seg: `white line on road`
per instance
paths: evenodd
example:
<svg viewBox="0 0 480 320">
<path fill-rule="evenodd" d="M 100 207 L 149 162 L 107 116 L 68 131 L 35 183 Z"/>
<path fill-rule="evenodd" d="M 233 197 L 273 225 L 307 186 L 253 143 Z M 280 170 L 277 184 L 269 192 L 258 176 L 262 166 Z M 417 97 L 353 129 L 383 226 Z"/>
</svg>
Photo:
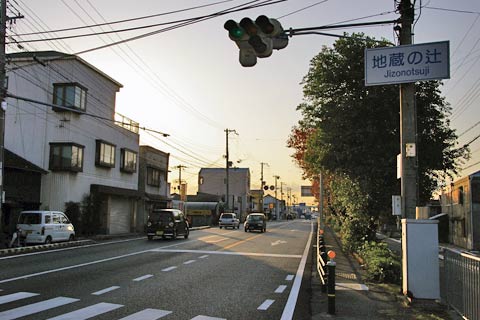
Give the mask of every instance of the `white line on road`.
<svg viewBox="0 0 480 320">
<path fill-rule="evenodd" d="M 187 265 L 193 263 L 197 261 L 195 260 L 187 260 L 189 261 L 185 261 L 183 264 Z"/>
<path fill-rule="evenodd" d="M 268 299 L 264 301 L 257 309 L 258 310 L 266 310 L 273 304 L 275 300 Z"/>
<path fill-rule="evenodd" d="M 309 223 L 311 228 L 307 243 L 304 250 L 303 255 L 296 273 L 296 276 L 291 290 L 285 307 L 280 320 L 289 320 L 293 319 L 293 316 L 298 297 L 302 279 L 307 259 L 308 254 L 312 239 L 313 231 L 313 223 Z"/>
<path fill-rule="evenodd" d="M 30 315 L 61 306 L 78 301 L 80 299 L 76 299 L 64 297 L 58 297 L 51 299 L 47 300 L 25 306 L 12 309 L 0 313 L 0 320 L 8 320 L 15 319 Z"/>
<path fill-rule="evenodd" d="M 3 304 L 18 300 L 27 298 L 39 295 L 40 294 L 35 293 L 25 292 L 20 292 L 16 293 L 3 296 L 0 297 L 0 304 Z"/>
<path fill-rule="evenodd" d="M 161 270 L 161 271 L 166 272 L 172 271 L 173 270 L 177 268 L 176 266 L 172 266 L 167 268 Z"/>
<path fill-rule="evenodd" d="M 244 252 L 217 251 L 190 250 L 176 249 L 177 250 L 158 248 L 160 249 L 152 249 L 152 251 L 157 252 L 166 252 L 189 253 L 204 253 L 221 255 L 225 255 L 248 256 L 267 257 L 290 258 L 296 258 L 298 259 L 303 257 L 301 255 L 279 254 L 260 253 Z"/>
<path fill-rule="evenodd" d="M 100 303 L 87 307 L 55 317 L 46 320 L 73 320 L 71 319 L 80 320 L 84 320 L 89 319 L 98 315 L 109 312 L 116 309 L 123 307 L 124 306 L 119 304 L 105 303 Z"/>
<path fill-rule="evenodd" d="M 203 255 L 198 258 L 200 259 L 204 259 L 208 257 L 210 255 Z"/>
<path fill-rule="evenodd" d="M 221 318 L 211 317 L 202 315 L 198 315 L 200 316 L 197 316 L 191 319 L 192 320 L 226 320 L 225 318 Z"/>
<path fill-rule="evenodd" d="M 151 277 L 153 277 L 153 275 L 149 274 L 133 279 L 133 281 L 141 281 L 147 279 Z"/>
<path fill-rule="evenodd" d="M 294 275 L 287 275 L 286 279 L 284 280 L 288 281 L 292 281 L 294 279 Z"/>
<path fill-rule="evenodd" d="M 283 293 L 287 287 L 286 285 L 280 285 L 275 291 L 275 293 Z"/>
<path fill-rule="evenodd" d="M 120 319 L 118 320 L 156 320 L 168 315 L 173 312 L 172 311 L 168 311 L 156 309 L 144 309 L 144 310 Z"/>
<path fill-rule="evenodd" d="M 107 288 L 97 291 L 91 294 L 94 295 L 98 295 L 96 296 L 100 295 L 116 290 L 120 288 L 119 286 L 114 286 Z"/>
</svg>

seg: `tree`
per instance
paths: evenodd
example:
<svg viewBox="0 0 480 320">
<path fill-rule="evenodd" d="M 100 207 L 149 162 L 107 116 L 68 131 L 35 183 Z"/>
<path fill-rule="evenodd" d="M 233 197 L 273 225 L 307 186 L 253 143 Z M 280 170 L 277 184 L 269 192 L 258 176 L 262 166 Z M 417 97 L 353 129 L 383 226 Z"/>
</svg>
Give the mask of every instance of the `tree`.
<svg viewBox="0 0 480 320">
<path fill-rule="evenodd" d="M 330 173 L 342 179 L 348 179 L 352 185 L 357 185 L 365 200 L 361 208 L 356 207 L 357 213 L 372 216 L 391 215 L 391 194 L 399 194 L 399 182 L 396 177 L 396 158 L 400 151 L 399 87 L 395 85 L 373 86 L 367 88 L 364 84 L 364 49 L 388 45 L 387 41 L 379 41 L 361 34 L 354 34 L 336 41 L 332 47 L 325 47 L 311 61 L 309 70 L 303 81 L 304 102 L 297 107 L 303 117 L 293 129 L 287 145 L 295 149 L 294 159 L 309 177 L 321 171 Z M 468 150 L 464 148 L 456 148 L 456 134 L 449 126 L 448 116 L 451 108 L 440 94 L 440 82 L 436 81 L 416 83 L 416 101 L 417 111 L 420 200 L 421 205 L 429 200 L 432 193 L 445 176 L 456 174 L 459 161 L 468 156 Z M 307 134 L 306 138 L 299 139 L 299 133 Z M 330 190 L 334 195 L 339 190 Z"/>
</svg>

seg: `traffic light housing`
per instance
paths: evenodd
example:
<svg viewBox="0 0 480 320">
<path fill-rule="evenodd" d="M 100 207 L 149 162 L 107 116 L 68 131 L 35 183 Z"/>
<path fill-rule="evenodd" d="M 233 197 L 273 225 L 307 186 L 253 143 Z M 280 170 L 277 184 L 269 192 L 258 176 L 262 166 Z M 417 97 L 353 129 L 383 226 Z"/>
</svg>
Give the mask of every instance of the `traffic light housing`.
<svg viewBox="0 0 480 320">
<path fill-rule="evenodd" d="M 224 25 L 224 27 L 229 33 L 230 40 L 234 40 L 240 50 L 239 55 L 239 59 L 242 66 L 247 67 L 255 66 L 258 58 L 263 58 L 271 56 L 273 49 L 284 49 L 288 44 L 288 38 L 278 20 L 269 18 L 264 15 L 260 15 L 254 22 L 249 18 L 244 18 L 238 23 L 233 20 L 228 20 Z"/>
</svg>

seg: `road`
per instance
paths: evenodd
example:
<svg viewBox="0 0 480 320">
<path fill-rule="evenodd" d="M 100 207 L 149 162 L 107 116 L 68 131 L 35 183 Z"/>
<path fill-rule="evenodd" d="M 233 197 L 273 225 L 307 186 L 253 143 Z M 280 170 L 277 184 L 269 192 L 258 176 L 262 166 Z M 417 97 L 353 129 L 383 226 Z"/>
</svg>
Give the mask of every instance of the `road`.
<svg viewBox="0 0 480 320">
<path fill-rule="evenodd" d="M 249 232 L 212 228 L 191 232 L 188 239 L 146 241 L 145 237 L 104 242 L 78 247 L 65 248 L 0 258 L 0 320 L 11 319 L 121 319 L 125 320 L 178 319 L 307 319 L 308 299 L 302 297 L 301 283 L 310 274 L 305 266 L 308 259 L 313 229 L 312 221 L 294 220 L 295 221 L 269 223 L 266 233 Z"/>
</svg>

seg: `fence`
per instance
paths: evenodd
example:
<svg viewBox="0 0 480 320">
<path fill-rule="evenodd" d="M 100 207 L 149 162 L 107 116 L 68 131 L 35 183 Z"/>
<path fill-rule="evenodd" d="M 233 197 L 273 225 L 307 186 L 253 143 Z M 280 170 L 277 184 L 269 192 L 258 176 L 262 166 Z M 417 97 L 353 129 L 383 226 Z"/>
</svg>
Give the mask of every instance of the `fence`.
<svg viewBox="0 0 480 320">
<path fill-rule="evenodd" d="M 443 256 L 443 260 L 441 276 L 441 297 L 444 302 L 454 309 L 466 319 L 480 319 L 480 258 L 466 253 L 446 248 L 444 248 Z"/>
</svg>

